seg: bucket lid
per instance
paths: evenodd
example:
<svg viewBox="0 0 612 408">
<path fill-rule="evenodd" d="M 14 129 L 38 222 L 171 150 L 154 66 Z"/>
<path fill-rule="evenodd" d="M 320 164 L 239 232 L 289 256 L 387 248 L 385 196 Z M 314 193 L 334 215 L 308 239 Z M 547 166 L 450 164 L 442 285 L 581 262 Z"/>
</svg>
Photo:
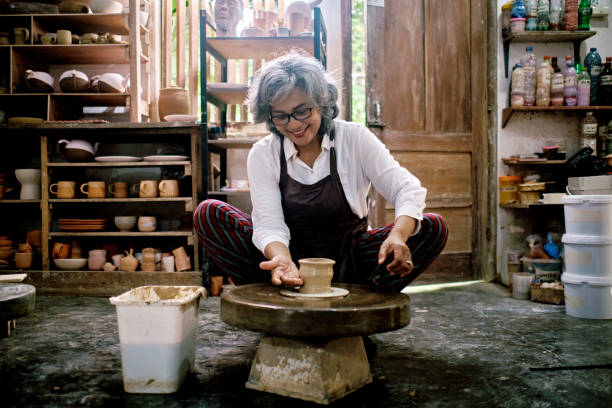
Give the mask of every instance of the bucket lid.
<svg viewBox="0 0 612 408">
<path fill-rule="evenodd" d="M 612 277 L 605 278 L 601 277 L 597 277 L 585 275 L 581 275 L 571 274 L 566 272 L 561 275 L 561 279 L 563 283 L 574 284 L 581 284 L 585 283 L 589 285 L 596 286 L 612 286 Z"/>
<path fill-rule="evenodd" d="M 612 203 L 612 194 L 602 194 L 600 195 L 567 195 L 562 198 L 564 204 L 577 204 L 594 203 L 598 204 Z"/>
<path fill-rule="evenodd" d="M 599 236 L 585 235 L 567 234 L 562 235 L 562 243 L 576 244 L 601 245 L 612 244 L 612 236 Z"/>
</svg>

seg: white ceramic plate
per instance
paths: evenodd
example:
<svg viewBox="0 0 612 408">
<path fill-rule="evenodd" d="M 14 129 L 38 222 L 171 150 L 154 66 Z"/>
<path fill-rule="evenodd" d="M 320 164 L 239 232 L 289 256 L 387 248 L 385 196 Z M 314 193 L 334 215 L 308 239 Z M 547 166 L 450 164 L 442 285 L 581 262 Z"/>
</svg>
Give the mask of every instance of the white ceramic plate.
<svg viewBox="0 0 612 408">
<path fill-rule="evenodd" d="M 187 122 L 194 122 L 198 120 L 198 119 L 197 115 L 174 114 L 170 115 L 166 115 L 163 120 L 170 122 L 174 121 Z"/>
<path fill-rule="evenodd" d="M 154 155 L 150 156 L 145 156 L 144 159 L 146 161 L 177 161 L 188 160 L 190 156 L 180 155 Z"/>
<path fill-rule="evenodd" d="M 130 162 L 141 161 L 142 159 L 141 157 L 127 156 L 97 156 L 99 157 L 95 157 L 95 161 L 100 162 Z"/>
<path fill-rule="evenodd" d="M 27 276 L 27 274 L 11 274 L 7 275 L 0 275 L 0 282 L 5 283 L 18 283 L 23 281 Z"/>
</svg>

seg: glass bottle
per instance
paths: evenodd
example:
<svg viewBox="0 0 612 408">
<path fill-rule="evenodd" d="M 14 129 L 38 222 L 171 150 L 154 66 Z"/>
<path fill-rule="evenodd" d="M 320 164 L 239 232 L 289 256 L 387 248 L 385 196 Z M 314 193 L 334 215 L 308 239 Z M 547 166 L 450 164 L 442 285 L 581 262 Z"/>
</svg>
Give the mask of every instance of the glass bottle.
<svg viewBox="0 0 612 408">
<path fill-rule="evenodd" d="M 602 71 L 600 75 L 600 82 L 598 92 L 599 93 L 598 98 L 599 104 L 605 106 L 612 106 L 612 57 L 606 57 L 606 62 Z"/>
<path fill-rule="evenodd" d="M 608 136 L 608 125 L 604 122 L 598 126 L 598 131 L 596 143 L 597 143 L 597 154 L 599 157 L 603 157 L 607 155 L 609 151 L 608 150 L 607 142 Z"/>
<path fill-rule="evenodd" d="M 549 21 L 549 9 L 550 5 L 549 0 L 538 0 L 537 24 L 537 31 L 547 31 L 549 28 L 550 19 Z"/>
<path fill-rule="evenodd" d="M 590 0 L 580 0 L 578 8 L 578 30 L 583 30 L 588 31 L 590 28 L 590 19 L 591 13 Z"/>
<path fill-rule="evenodd" d="M 596 139 L 598 123 L 594 116 L 593 117 L 593 112 L 587 112 L 581 123 L 580 145 L 580 149 L 586 146 L 592 147 L 593 151 L 592 155 L 596 155 Z"/>
<path fill-rule="evenodd" d="M 577 79 L 577 106 L 589 106 L 590 102 L 590 93 L 591 81 L 586 67 L 582 67 L 581 71 Z"/>
<path fill-rule="evenodd" d="M 552 77 L 551 82 L 551 104 L 554 106 L 562 106 L 564 102 L 564 77 L 559 68 L 557 67 Z"/>
<path fill-rule="evenodd" d="M 557 69 L 559 69 L 558 62 L 558 60 L 556 56 L 555 55 L 552 59 L 551 65 L 553 69 L 553 72 L 556 72 Z"/>
</svg>

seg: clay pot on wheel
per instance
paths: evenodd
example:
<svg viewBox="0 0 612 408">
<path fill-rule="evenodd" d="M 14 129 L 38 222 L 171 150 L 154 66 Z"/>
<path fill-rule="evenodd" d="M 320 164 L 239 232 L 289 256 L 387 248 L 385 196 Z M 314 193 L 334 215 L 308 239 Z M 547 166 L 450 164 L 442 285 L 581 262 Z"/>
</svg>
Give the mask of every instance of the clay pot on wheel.
<svg viewBox="0 0 612 408">
<path fill-rule="evenodd" d="M 331 283 L 333 276 L 333 266 L 336 261 L 326 258 L 305 258 L 298 261 L 300 265 L 299 272 L 300 276 L 304 281 L 304 285 L 299 289 L 300 293 L 305 293 L 309 294 L 314 293 L 329 293 L 331 290 Z"/>
<path fill-rule="evenodd" d="M 160 90 L 158 101 L 158 107 L 159 117 L 162 119 L 171 114 L 190 114 L 190 105 L 189 92 L 185 89 L 177 87 L 170 87 L 168 88 L 164 88 Z"/>
</svg>

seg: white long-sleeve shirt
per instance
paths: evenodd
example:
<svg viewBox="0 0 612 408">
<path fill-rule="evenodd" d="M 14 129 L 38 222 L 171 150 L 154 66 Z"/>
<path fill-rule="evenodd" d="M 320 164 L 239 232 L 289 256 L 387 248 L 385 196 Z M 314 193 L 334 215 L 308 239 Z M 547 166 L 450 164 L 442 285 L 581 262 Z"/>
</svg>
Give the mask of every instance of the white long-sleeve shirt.
<svg viewBox="0 0 612 408">
<path fill-rule="evenodd" d="M 426 190 L 415 176 L 400 166 L 380 140 L 363 125 L 335 119 L 335 140 L 331 142 L 329 135 L 325 135 L 321 143 L 321 152 L 311 169 L 297 156 L 298 152 L 293 143 L 288 138 L 284 138 L 284 147 L 288 176 L 303 184 L 312 185 L 330 174 L 330 147 L 335 147 L 339 177 L 347 200 L 353 212 L 360 218 L 367 216 L 367 196 L 372 184 L 379 193 L 395 206 L 395 217 L 406 215 L 418 220 L 415 234 L 419 230 L 425 206 Z M 252 205 L 253 235 L 253 243 L 262 253 L 269 243 L 277 241 L 289 246 L 290 232 L 284 220 L 279 184 L 280 176 L 280 138 L 276 135 L 272 134 L 255 143 L 248 156 L 247 165 Z"/>
</svg>

